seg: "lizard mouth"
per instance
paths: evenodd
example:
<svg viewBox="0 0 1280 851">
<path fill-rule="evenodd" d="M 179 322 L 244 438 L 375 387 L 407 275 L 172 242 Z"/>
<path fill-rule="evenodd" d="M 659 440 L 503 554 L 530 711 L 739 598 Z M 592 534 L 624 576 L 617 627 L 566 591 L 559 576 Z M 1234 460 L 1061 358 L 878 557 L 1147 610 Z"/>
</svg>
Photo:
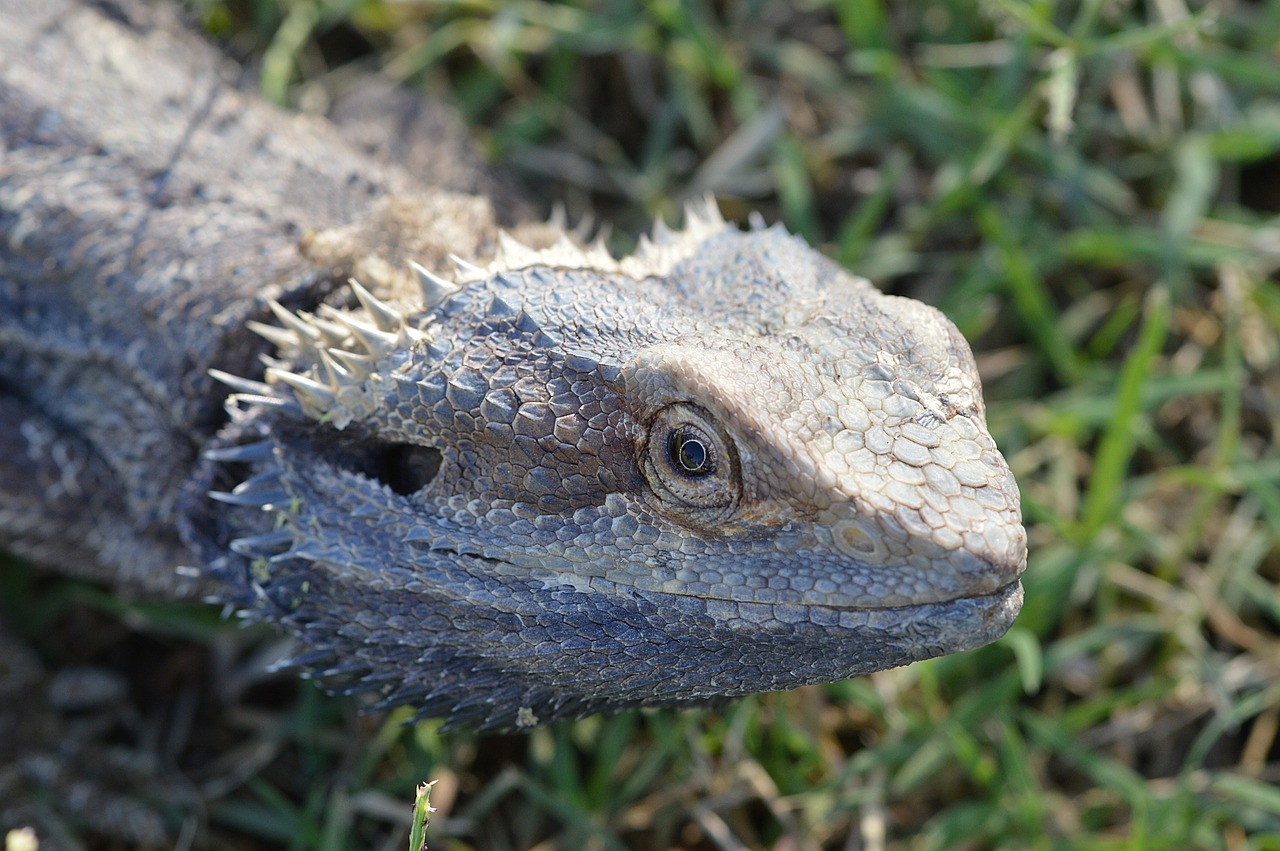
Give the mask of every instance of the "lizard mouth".
<svg viewBox="0 0 1280 851">
<path fill-rule="evenodd" d="M 1024 591 L 1021 580 L 1019 576 L 989 592 L 959 596 L 937 604 L 942 606 L 953 605 L 991 604 L 998 607 L 1001 612 L 1007 614 L 1008 623 L 1011 623 L 1020 610 L 1023 601 Z M 998 613 L 993 609 L 993 615 Z"/>
<path fill-rule="evenodd" d="M 1020 612 L 1024 598 L 1024 591 L 1020 578 L 1016 578 L 990 593 L 967 597 L 958 598 L 943 606 L 944 610 L 949 610 L 963 620 L 968 620 L 970 624 L 968 637 L 956 637 L 956 650 L 977 648 L 996 640 L 1006 633 Z"/>
<path fill-rule="evenodd" d="M 938 598 L 922 602 L 909 602 L 893 605 L 833 605 L 828 607 L 838 611 L 877 611 L 890 612 L 916 609 L 924 607 L 944 607 L 955 604 L 965 604 L 987 602 L 1000 602 L 1016 598 L 1020 608 L 1023 592 L 1022 584 L 1020 578 L 1016 578 L 991 590 Z M 1012 614 L 1016 615 L 1017 609 Z"/>
<path fill-rule="evenodd" d="M 895 631 L 908 634 L 916 631 L 945 646 L 945 653 L 961 652 L 978 648 L 998 640 L 1009 630 L 1020 611 L 1024 600 L 1024 589 L 1019 578 L 1010 582 L 989 593 L 960 597 L 944 602 L 881 610 L 870 616 L 872 625 L 880 621 L 888 622 Z"/>
</svg>

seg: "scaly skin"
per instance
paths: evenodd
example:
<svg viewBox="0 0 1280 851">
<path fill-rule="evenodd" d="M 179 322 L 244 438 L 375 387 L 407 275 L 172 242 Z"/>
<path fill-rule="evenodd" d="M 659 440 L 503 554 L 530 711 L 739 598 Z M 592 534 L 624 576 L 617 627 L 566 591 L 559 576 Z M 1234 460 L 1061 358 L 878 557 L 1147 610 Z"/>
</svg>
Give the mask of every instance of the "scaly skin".
<svg viewBox="0 0 1280 851">
<path fill-rule="evenodd" d="M 367 125 L 355 139 L 325 121 L 285 115 L 229 84 L 222 59 L 148 4 L 0 0 L 0 54 L 22 58 L 0 67 L 0 545 L 34 560 L 133 592 L 177 598 L 211 594 L 297 634 L 307 648 L 298 661 L 332 685 L 478 726 L 512 726 L 623 706 L 688 703 L 851 676 L 976 646 L 1002 635 L 1019 608 L 1025 547 L 1015 483 L 986 430 L 974 361 L 959 334 L 936 310 L 875 291 L 777 228 L 730 229 L 709 205 L 626 260 L 523 229 L 549 249 L 533 253 L 498 238 L 490 202 L 502 190 L 458 150 L 461 137 L 445 122 L 425 126 L 426 157 L 369 154 L 368 138 L 419 138 Z M 228 426 L 211 369 L 244 375 Z M 482 263 L 497 243 L 500 256 L 484 268 L 461 263 L 453 281 L 437 278 L 451 249 Z M 281 347 L 262 384 L 251 373 L 263 347 L 247 327 Z M 359 289 L 345 308 L 334 288 L 356 273 L 387 305 Z M 417 297 L 405 259 L 423 262 Z"/>
<path fill-rule="evenodd" d="M 565 242 L 538 252 L 510 242 L 486 270 L 460 263 L 459 281 L 444 280 L 419 267 L 422 299 L 385 305 L 354 284 L 360 310 L 294 314 L 277 309 L 284 328 L 255 326 L 283 349 L 264 386 L 242 385 L 230 440 L 210 458 L 251 464 L 252 477 L 221 500 L 266 510 L 253 533 L 210 547 L 217 572 L 240 588 L 249 608 L 297 633 L 312 651 L 301 661 L 342 689 L 375 691 L 385 704 L 412 703 L 421 713 L 484 727 L 508 727 L 626 706 L 681 704 L 844 678 L 978 646 L 1004 633 L 1020 606 L 1026 550 L 1015 481 L 985 427 L 978 377 L 964 338 L 939 312 L 915 301 L 883 295 L 776 227 L 737 232 L 709 204 L 689 211 L 683 233 L 662 230 L 634 256 L 621 261 Z"/>
<path fill-rule="evenodd" d="M 1000 636 L 1017 613 L 1025 551 L 1015 485 L 985 429 L 976 370 L 959 334 L 938 312 L 912 301 L 885 297 L 776 228 L 740 232 L 698 209 L 681 235 L 662 231 L 632 259 L 565 243 L 533 254 L 501 239 L 499 223 L 541 246 L 556 243 L 555 226 L 520 224 L 520 206 L 469 156 L 467 138 L 448 117 L 388 88 L 351 125 L 280 112 L 237 85 L 223 57 L 177 24 L 169 7 L 135 0 L 0 0 L 0 548 L 124 594 L 186 600 L 209 595 L 300 636 L 299 663 L 338 688 L 485 728 L 644 704 L 683 704 L 820 682 L 974 647 Z M 172 838 L 154 808 L 144 805 L 184 787 L 121 745 L 172 741 L 137 718 L 166 718 L 129 680 L 104 678 L 102 670 L 47 671 L 0 623 L 0 829 L 33 823 L 56 846 L 62 821 L 45 804 L 73 811 L 81 829 L 160 846 Z M 230 424 L 212 372 L 237 388 Z M 432 274 L 449 268 L 449 251 L 487 267 L 459 264 L 455 281 Z M 277 345 L 274 368 L 257 375 L 260 353 Z M 386 305 L 344 280 L 357 275 Z"/>
</svg>

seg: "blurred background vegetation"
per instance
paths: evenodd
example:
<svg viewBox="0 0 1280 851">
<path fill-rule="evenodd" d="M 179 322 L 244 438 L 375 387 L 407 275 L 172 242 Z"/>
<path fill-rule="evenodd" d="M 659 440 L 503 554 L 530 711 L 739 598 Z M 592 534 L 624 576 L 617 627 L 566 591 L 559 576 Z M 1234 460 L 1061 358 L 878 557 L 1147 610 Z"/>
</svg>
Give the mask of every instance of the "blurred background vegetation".
<svg viewBox="0 0 1280 851">
<path fill-rule="evenodd" d="M 365 716 L 306 687 L 242 722 L 256 732 L 233 771 L 215 761 L 202 779 L 211 847 L 404 848 L 415 784 L 435 779 L 432 849 L 1280 849 L 1280 342 L 1280 2 L 930 0 L 921 3 L 583 0 L 573 3 L 344 0 L 188 0 L 207 30 L 254 70 L 268 98 L 322 112 L 336 80 L 379 70 L 457 106 L 486 157 L 536 197 L 614 223 L 611 240 L 623 252 L 655 216 L 675 220 L 684 201 L 713 192 L 729 218 L 759 209 L 884 289 L 939 305 L 973 343 L 986 388 L 990 426 L 1020 482 L 1031 543 L 1025 610 L 1007 637 L 988 648 L 849 682 L 742 700 L 718 709 L 596 717 L 507 737 L 440 731 L 434 722 L 404 727 L 405 714 Z"/>
</svg>

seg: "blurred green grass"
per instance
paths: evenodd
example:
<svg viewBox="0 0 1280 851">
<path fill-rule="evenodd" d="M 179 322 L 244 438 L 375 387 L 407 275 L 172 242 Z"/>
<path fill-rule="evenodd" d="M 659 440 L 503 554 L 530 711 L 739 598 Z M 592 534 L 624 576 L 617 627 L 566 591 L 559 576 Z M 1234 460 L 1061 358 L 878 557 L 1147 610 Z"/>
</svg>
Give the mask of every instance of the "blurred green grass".
<svg viewBox="0 0 1280 851">
<path fill-rule="evenodd" d="M 260 770 L 207 804 L 211 847 L 404 848 L 416 784 L 436 779 L 428 846 L 439 849 L 1280 849 L 1280 452 L 1280 2 L 1077 2 L 733 2 L 375 2 L 371 0 L 201 0 L 193 5 L 208 30 L 259 67 L 262 92 L 285 105 L 323 106 L 328 84 L 353 70 L 379 70 L 455 103 L 489 158 L 540 197 L 613 221 L 620 251 L 655 217 L 676 218 L 683 202 L 713 191 L 730 217 L 761 210 L 886 289 L 941 306 L 973 343 L 986 387 L 990 424 L 1021 485 L 1031 545 L 1025 610 L 1006 639 L 980 650 L 858 680 L 688 712 L 647 712 L 554 725 L 520 737 L 440 733 L 436 723 L 402 726 L 407 714 L 354 718 L 345 705 L 307 690 L 262 726 L 275 749 Z"/>
</svg>

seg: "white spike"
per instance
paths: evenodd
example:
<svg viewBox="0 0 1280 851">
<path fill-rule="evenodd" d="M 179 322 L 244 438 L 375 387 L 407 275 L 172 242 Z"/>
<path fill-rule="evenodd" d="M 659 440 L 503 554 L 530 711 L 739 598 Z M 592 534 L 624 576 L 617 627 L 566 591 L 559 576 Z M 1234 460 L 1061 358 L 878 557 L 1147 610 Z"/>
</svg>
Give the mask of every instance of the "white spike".
<svg viewBox="0 0 1280 851">
<path fill-rule="evenodd" d="M 274 390 L 269 385 L 216 369 L 209 369 L 207 374 L 215 380 L 233 390 L 239 393 L 256 396 L 273 396 Z"/>
<path fill-rule="evenodd" d="M 448 258 L 454 266 L 460 283 L 465 283 L 483 279 L 488 276 L 485 269 L 470 262 L 454 254 L 450 254 Z"/>
<path fill-rule="evenodd" d="M 298 400 L 309 407 L 322 411 L 329 409 L 335 401 L 334 391 L 329 387 L 303 375 L 281 369 L 272 368 L 267 370 L 267 376 L 270 381 L 282 382 L 290 386 Z"/>
<path fill-rule="evenodd" d="M 343 365 L 338 362 L 326 349 L 318 352 L 320 365 L 324 372 L 325 382 L 329 387 L 337 387 L 350 380 L 350 374 Z"/>
<path fill-rule="evenodd" d="M 555 258 L 556 264 L 572 267 L 585 267 L 588 263 L 588 258 L 581 246 L 576 243 L 563 233 L 561 233 L 551 248 L 546 253 Z"/>
<path fill-rule="evenodd" d="M 303 319 L 282 305 L 274 299 L 267 299 L 266 304 L 282 325 L 297 333 L 300 339 L 315 342 L 320 340 L 320 332 Z"/>
<path fill-rule="evenodd" d="M 751 229 L 757 231 L 767 229 L 767 224 L 762 214 L 753 209 L 748 216 L 748 222 Z"/>
<path fill-rule="evenodd" d="M 345 327 L 354 339 L 359 344 L 373 357 L 380 358 L 388 354 L 396 348 L 400 341 L 400 335 L 385 332 L 353 318 L 347 313 L 322 304 L 320 309 L 326 317 L 335 321 Z"/>
<path fill-rule="evenodd" d="M 607 235 L 602 232 L 595 237 L 587 247 L 587 254 L 601 254 L 611 256 L 606 243 Z M 643 233 L 640 238 L 644 238 Z"/>
<path fill-rule="evenodd" d="M 686 204 L 685 209 L 686 227 L 694 223 L 713 226 L 726 224 L 721 214 L 713 193 L 708 192 L 699 200 L 691 201 Z"/>
<path fill-rule="evenodd" d="M 547 220 L 547 225 L 561 232 L 565 230 L 567 222 L 567 212 L 564 205 L 561 201 L 557 200 L 553 202 L 550 214 Z"/>
<path fill-rule="evenodd" d="M 498 244 L 498 254 L 504 264 L 509 265 L 526 262 L 528 258 L 536 253 L 533 249 L 517 240 L 505 230 L 499 230 L 497 234 Z"/>
<path fill-rule="evenodd" d="M 289 330 L 278 326 L 269 325 L 253 320 L 247 320 L 245 324 L 246 328 L 266 340 L 278 349 L 286 349 L 294 347 L 310 348 L 312 341 Z"/>
<path fill-rule="evenodd" d="M 328 321 L 317 317 L 308 317 L 308 321 L 320 332 L 325 345 L 330 347 L 341 346 L 350 336 L 345 327 L 335 322 Z"/>
<path fill-rule="evenodd" d="M 580 242 L 586 242 L 594 229 L 596 222 L 594 214 L 588 212 L 582 218 L 572 229 L 571 232 L 575 239 Z"/>
<path fill-rule="evenodd" d="M 206 460 L 222 463 L 264 463 L 272 460 L 274 455 L 273 444 L 269 438 L 258 441 L 242 444 L 213 447 L 202 450 L 201 457 Z"/>
<path fill-rule="evenodd" d="M 461 289 L 457 284 L 441 276 L 435 274 L 417 262 L 409 261 L 409 265 L 416 275 L 422 293 L 423 305 L 427 309 L 435 307 Z"/>
<path fill-rule="evenodd" d="M 398 311 L 374 297 L 369 291 L 353 278 L 348 282 L 359 303 L 369 314 L 374 323 L 381 332 L 395 332 L 404 324 L 403 315 Z"/>
<path fill-rule="evenodd" d="M 374 370 L 374 359 L 367 355 L 363 355 L 336 348 L 327 349 L 326 354 L 340 365 L 349 374 L 357 381 L 364 381 Z"/>
</svg>

